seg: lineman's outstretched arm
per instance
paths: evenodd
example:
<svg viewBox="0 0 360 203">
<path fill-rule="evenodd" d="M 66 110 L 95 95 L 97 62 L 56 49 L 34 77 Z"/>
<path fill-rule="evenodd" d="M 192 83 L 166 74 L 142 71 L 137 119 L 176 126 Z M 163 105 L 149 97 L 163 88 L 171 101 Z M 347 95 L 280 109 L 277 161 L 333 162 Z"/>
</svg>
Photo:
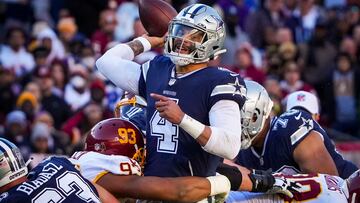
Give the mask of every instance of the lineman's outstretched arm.
<svg viewBox="0 0 360 203">
<path fill-rule="evenodd" d="M 231 183 L 231 190 L 236 191 L 238 190 L 241 191 L 262 192 L 270 194 L 274 194 L 278 193 L 286 195 L 292 198 L 294 193 L 299 192 L 301 185 L 295 182 L 288 180 L 282 176 L 275 176 L 269 172 L 265 171 L 257 170 L 250 171 L 249 169 L 239 166 L 232 166 L 225 164 L 220 164 L 218 168 L 217 167 L 217 172 L 228 177 Z"/>
<path fill-rule="evenodd" d="M 121 176 L 108 173 L 99 179 L 97 183 L 105 188 L 113 194 L 119 197 L 124 197 L 141 199 L 152 200 L 176 201 L 185 202 L 193 202 L 201 200 L 209 196 L 228 192 L 230 189 L 230 181 L 224 176 L 213 176 L 208 178 L 194 177 L 169 178 L 151 177 L 143 177 L 131 175 L 132 176 Z"/>
<path fill-rule="evenodd" d="M 92 184 L 95 186 L 95 187 L 99 195 L 101 202 L 112 203 L 119 203 L 119 201 L 110 193 L 104 188 L 101 186 L 95 183 Z"/>
</svg>

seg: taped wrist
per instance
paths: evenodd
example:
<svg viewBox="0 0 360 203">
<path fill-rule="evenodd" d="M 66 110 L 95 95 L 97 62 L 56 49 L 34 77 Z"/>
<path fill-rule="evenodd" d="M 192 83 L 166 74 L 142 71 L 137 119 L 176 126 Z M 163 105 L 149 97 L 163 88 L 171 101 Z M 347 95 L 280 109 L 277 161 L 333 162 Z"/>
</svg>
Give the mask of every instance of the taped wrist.
<svg viewBox="0 0 360 203">
<path fill-rule="evenodd" d="M 180 122 L 179 126 L 195 139 L 197 139 L 201 134 L 204 130 L 205 129 L 205 125 L 194 119 L 186 114 L 185 114 L 181 122 Z"/>
<path fill-rule="evenodd" d="M 150 43 L 146 38 L 142 37 L 138 37 L 133 40 L 137 40 L 140 41 L 143 46 L 144 51 L 143 52 L 149 51 L 151 49 L 151 45 Z"/>
<path fill-rule="evenodd" d="M 225 193 L 229 192 L 230 188 L 230 183 L 227 177 L 223 175 L 215 175 L 217 176 L 213 176 L 207 177 L 207 178 L 210 183 L 211 189 L 210 196 L 216 195 L 218 194 Z"/>
<path fill-rule="evenodd" d="M 275 178 L 269 173 L 265 171 L 257 170 L 249 174 L 249 177 L 252 182 L 252 188 L 251 192 L 266 192 L 272 188 L 275 182 Z"/>
<path fill-rule="evenodd" d="M 230 181 L 231 185 L 231 190 L 233 191 L 238 191 L 242 182 L 242 174 L 240 170 L 237 167 L 228 165 L 223 163 L 222 163 L 218 166 L 217 171 L 217 172 L 227 177 Z"/>
</svg>

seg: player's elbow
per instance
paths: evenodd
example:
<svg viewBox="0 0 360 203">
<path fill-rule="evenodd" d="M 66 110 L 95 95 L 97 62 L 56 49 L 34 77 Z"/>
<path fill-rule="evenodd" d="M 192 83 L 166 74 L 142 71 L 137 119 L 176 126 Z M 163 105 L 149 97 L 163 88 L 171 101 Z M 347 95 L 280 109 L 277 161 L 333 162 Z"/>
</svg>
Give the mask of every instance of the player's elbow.
<svg viewBox="0 0 360 203">
<path fill-rule="evenodd" d="M 105 71 L 104 71 L 108 65 L 109 64 L 107 64 L 109 60 L 108 61 L 107 56 L 105 56 L 105 54 L 103 55 L 99 58 L 97 59 L 95 63 L 96 65 L 97 70 L 104 74 Z"/>
<path fill-rule="evenodd" d="M 240 150 L 240 143 L 237 145 L 235 145 L 231 146 L 231 145 L 228 147 L 224 147 L 225 149 L 228 148 L 228 149 L 225 153 L 223 157 L 223 158 L 232 160 L 235 159 L 238 154 Z"/>
<path fill-rule="evenodd" d="M 222 156 L 223 158 L 233 160 L 238 154 L 240 150 L 241 144 L 241 134 L 236 131 L 226 131 L 224 134 L 221 139 L 223 139 L 224 143 L 219 143 L 218 147 L 219 146 L 222 146 Z"/>
</svg>

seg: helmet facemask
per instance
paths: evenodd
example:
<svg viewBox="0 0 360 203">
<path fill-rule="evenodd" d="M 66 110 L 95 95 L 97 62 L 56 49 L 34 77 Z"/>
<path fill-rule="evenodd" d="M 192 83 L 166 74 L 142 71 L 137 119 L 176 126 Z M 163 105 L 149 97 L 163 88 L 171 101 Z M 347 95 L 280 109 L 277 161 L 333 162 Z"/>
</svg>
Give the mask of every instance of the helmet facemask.
<svg viewBox="0 0 360 203">
<path fill-rule="evenodd" d="M 214 59 L 215 55 L 209 56 L 209 54 L 214 52 L 212 44 L 214 43 L 216 33 L 207 30 L 198 26 L 191 25 L 191 24 L 174 20 L 169 27 L 169 34 L 167 37 L 165 47 L 165 54 L 170 57 L 173 63 L 180 66 L 185 66 L 192 63 L 201 63 L 209 61 L 210 59 Z M 210 46 L 211 50 L 208 50 Z"/>
<path fill-rule="evenodd" d="M 203 46 L 201 46 L 207 39 L 207 34 L 205 30 L 194 27 L 187 25 L 175 21 L 169 25 L 169 34 L 166 41 L 165 48 L 165 52 L 175 64 L 182 66 L 187 65 L 191 63 L 198 63 L 208 61 L 204 56 L 205 51 Z"/>
<path fill-rule="evenodd" d="M 12 146 L 11 152 L 7 153 L 3 153 L 5 152 L 0 153 L 0 187 L 1 187 L 14 181 L 28 174 L 28 170 L 27 166 L 30 162 L 30 160 L 26 163 L 25 163 L 21 154 L 18 148 L 14 146 Z M 17 165 L 17 168 L 14 166 Z"/>
<path fill-rule="evenodd" d="M 241 149 L 245 149 L 251 146 L 252 142 L 261 131 L 264 127 L 267 118 L 269 118 L 273 105 L 273 103 L 269 97 L 265 89 L 263 89 L 260 85 L 256 88 L 250 89 L 257 86 L 251 85 L 251 84 L 256 82 L 251 83 L 247 81 L 244 81 L 248 89 L 247 92 L 247 99 L 244 104 L 240 112 L 241 116 L 242 134 L 241 138 L 242 140 L 241 145 Z"/>
</svg>

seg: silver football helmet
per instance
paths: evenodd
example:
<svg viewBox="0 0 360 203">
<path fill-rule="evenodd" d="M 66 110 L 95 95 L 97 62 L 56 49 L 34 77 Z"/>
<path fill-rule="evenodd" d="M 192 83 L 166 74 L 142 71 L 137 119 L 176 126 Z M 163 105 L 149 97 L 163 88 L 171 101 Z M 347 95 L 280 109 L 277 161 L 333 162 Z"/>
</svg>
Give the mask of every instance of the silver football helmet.
<svg viewBox="0 0 360 203">
<path fill-rule="evenodd" d="M 184 66 L 193 63 L 202 63 L 214 59 L 219 55 L 227 51 L 223 47 L 225 36 L 225 26 L 223 21 L 217 11 L 211 7 L 203 4 L 193 4 L 183 9 L 170 23 L 168 31 L 168 35 L 165 44 L 165 48 L 164 52 L 166 56 L 170 57 L 173 63 L 180 66 Z"/>
<path fill-rule="evenodd" d="M 1 187 L 18 179 L 22 177 L 27 175 L 28 173 L 27 163 L 25 164 L 23 157 L 20 152 L 18 148 L 12 143 L 4 138 L 0 138 L 0 187 Z"/>
<path fill-rule="evenodd" d="M 242 138 L 241 149 L 245 149 L 251 146 L 251 144 L 254 139 L 263 128 L 266 120 L 269 116 L 273 107 L 273 103 L 264 87 L 258 83 L 250 80 L 245 80 L 245 84 L 247 89 L 246 100 L 241 111 Z"/>
</svg>

